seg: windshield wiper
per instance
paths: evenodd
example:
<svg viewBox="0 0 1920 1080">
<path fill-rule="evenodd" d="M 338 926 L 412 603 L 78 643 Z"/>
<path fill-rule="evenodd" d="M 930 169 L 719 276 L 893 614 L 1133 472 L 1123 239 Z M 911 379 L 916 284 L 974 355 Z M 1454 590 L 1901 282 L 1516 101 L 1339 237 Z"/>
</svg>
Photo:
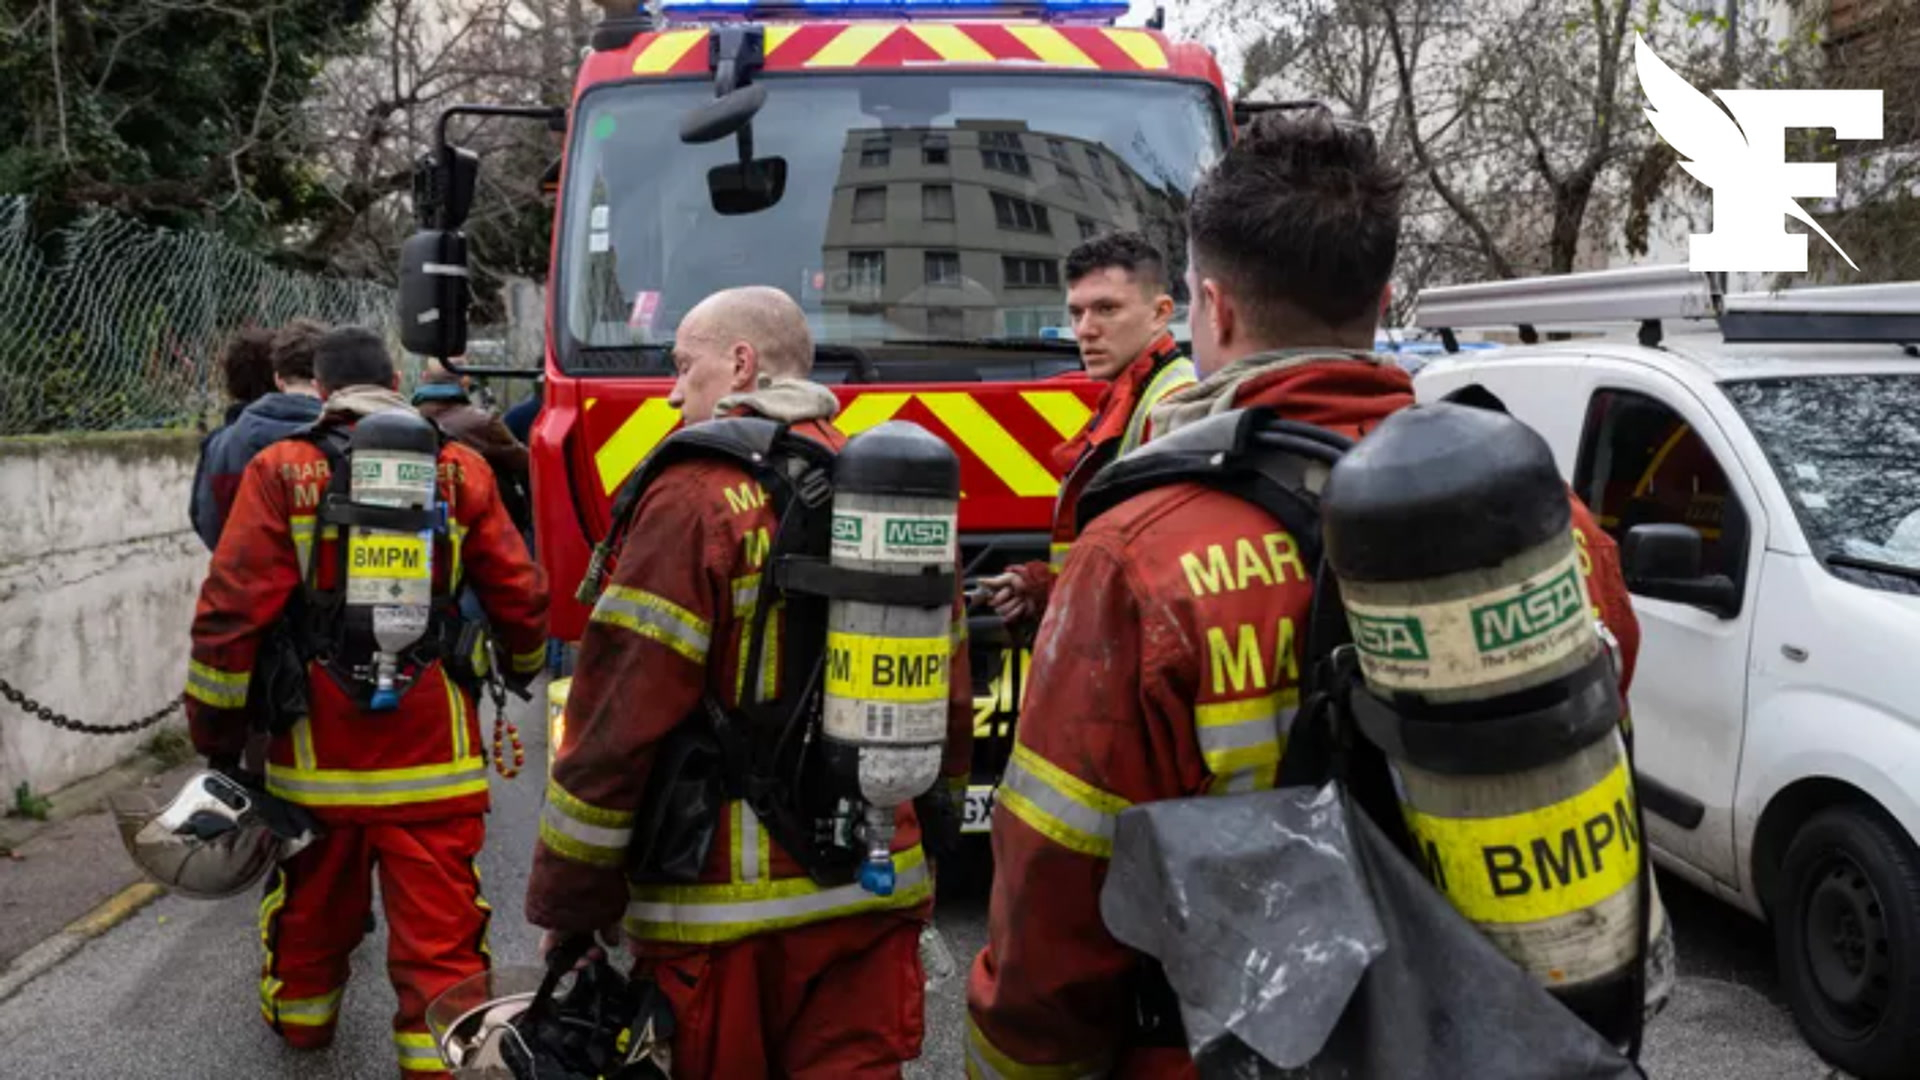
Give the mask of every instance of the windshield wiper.
<svg viewBox="0 0 1920 1080">
<path fill-rule="evenodd" d="M 1875 572 L 1907 578 L 1911 580 L 1920 580 L 1920 567 L 1899 564 L 1857 557 L 1844 554 L 1834 554 L 1826 557 L 1824 561 L 1828 565 Z"/>
<path fill-rule="evenodd" d="M 1047 338 L 928 338 L 884 339 L 883 344 L 892 345 L 928 346 L 958 348 L 973 348 L 1009 351 L 1071 352 L 1077 355 L 1080 349 L 1076 341 Z"/>
</svg>

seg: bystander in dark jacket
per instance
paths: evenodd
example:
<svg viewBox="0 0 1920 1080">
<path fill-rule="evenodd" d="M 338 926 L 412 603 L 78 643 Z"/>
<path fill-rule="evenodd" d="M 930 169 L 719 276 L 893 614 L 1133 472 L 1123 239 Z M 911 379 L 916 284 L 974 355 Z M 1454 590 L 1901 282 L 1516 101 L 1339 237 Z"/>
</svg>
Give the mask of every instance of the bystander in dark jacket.
<svg viewBox="0 0 1920 1080">
<path fill-rule="evenodd" d="M 196 479 L 193 506 L 194 528 L 211 550 L 216 547 L 247 464 L 261 449 L 312 424 L 320 416 L 321 404 L 313 374 L 314 349 L 327 327 L 317 321 L 299 318 L 282 328 L 270 338 L 271 381 L 278 389 L 254 400 L 227 426 L 209 438 L 203 447 L 201 472 Z"/>
</svg>

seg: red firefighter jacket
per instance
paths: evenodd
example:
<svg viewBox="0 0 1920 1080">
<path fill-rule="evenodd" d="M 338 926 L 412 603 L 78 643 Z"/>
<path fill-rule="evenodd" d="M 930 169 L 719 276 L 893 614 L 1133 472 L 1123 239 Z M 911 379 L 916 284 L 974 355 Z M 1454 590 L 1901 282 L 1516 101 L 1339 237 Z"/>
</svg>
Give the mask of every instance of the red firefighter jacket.
<svg viewBox="0 0 1920 1080">
<path fill-rule="evenodd" d="M 1192 362 L 1180 354 L 1171 334 L 1162 334 L 1104 390 L 1091 417 L 1080 432 L 1052 452 L 1053 461 L 1065 474 L 1053 513 L 1048 561 L 1025 562 L 1010 569 L 1020 577 L 1020 591 L 1032 599 L 1035 611 L 1044 611 L 1054 583 L 1074 539 L 1078 499 L 1092 478 L 1107 463 L 1139 446 L 1148 438 L 1150 413 L 1167 395 L 1197 381 Z"/>
<path fill-rule="evenodd" d="M 749 625 L 776 520 L 765 491 L 736 465 L 704 460 L 678 463 L 663 470 L 641 498 L 604 592 L 581 639 L 578 669 L 568 698 L 526 901 L 527 917 L 538 926 L 576 932 L 599 929 L 622 919 L 629 938 L 667 948 L 706 945 L 870 911 L 930 911 L 932 882 L 911 803 L 898 808 L 893 845 L 897 878 L 893 896 L 872 896 L 856 884 L 823 889 L 770 837 L 745 802 L 729 801 L 699 882 L 675 885 L 628 883 L 627 851 L 656 749 L 711 694 L 730 707 L 741 701 Z M 949 634 L 949 737 L 941 770 L 950 783 L 965 782 L 971 749 L 971 699 L 964 620 L 957 593 Z M 779 694 L 779 642 L 788 629 L 775 612 L 760 676 L 768 698 Z M 794 423 L 790 430 L 837 449 L 845 440 L 823 420 Z"/>
<path fill-rule="evenodd" d="M 1136 1076 L 1190 1074 L 1184 1052 L 1128 1051 L 1117 1044 L 1132 1002 L 1127 996 L 1137 956 L 1109 935 L 1098 908 L 1117 815 L 1129 805 L 1156 800 L 1272 788 L 1299 696 L 1303 646 L 1312 586 L 1293 538 L 1253 504 L 1193 483 L 1152 489 L 1100 516 L 1077 541 L 1038 636 L 1029 694 L 997 800 L 992 836 L 996 868 L 989 917 L 989 941 L 969 977 L 968 1073 L 980 1077 L 1095 1076 L 1117 1066 Z M 1351 359 L 1318 361 L 1254 377 L 1241 385 L 1232 404 L 1275 407 L 1282 416 L 1358 437 L 1413 400 L 1408 377 L 1396 367 Z M 1588 579 L 1593 590 L 1630 614 L 1616 567 Z M 1596 552 L 1603 537 L 1583 515 L 1579 526 Z"/>
<path fill-rule="evenodd" d="M 311 713 L 269 745 L 266 780 L 271 793 L 311 808 L 323 822 L 362 823 L 425 820 L 487 810 L 488 788 L 477 710 L 471 697 L 446 677 L 437 661 L 421 674 L 393 712 L 365 713 L 318 663 L 309 666 Z M 202 754 L 239 756 L 248 735 L 244 706 L 261 639 L 300 588 L 310 560 L 317 558 L 316 586 L 338 588 L 338 535 L 330 525 L 316 538 L 316 510 L 332 474 L 323 450 L 304 439 L 288 439 L 266 448 L 249 463 L 201 591 L 193 627 L 186 703 L 195 744 Z M 500 657 L 519 674 L 535 674 L 543 664 L 548 595 L 544 572 L 532 562 L 500 501 L 491 471 L 476 452 L 449 442 L 439 454 L 439 494 L 452 515 L 449 536 L 435 547 L 432 570 L 437 594 L 470 584 L 490 620 Z"/>
</svg>

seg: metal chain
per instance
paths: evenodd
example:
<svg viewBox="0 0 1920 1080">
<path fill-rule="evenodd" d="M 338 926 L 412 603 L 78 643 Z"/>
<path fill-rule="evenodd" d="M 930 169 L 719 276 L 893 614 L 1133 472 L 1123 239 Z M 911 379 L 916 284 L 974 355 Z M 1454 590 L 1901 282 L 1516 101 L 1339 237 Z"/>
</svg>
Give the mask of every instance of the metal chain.
<svg viewBox="0 0 1920 1080">
<path fill-rule="evenodd" d="M 120 725 L 93 725 L 72 719 L 31 698 L 0 676 L 0 695 L 24 712 L 61 729 L 91 735 L 117 735 L 133 733 L 154 726 L 180 708 L 182 703 L 176 699 L 146 716 L 132 722 Z"/>
</svg>

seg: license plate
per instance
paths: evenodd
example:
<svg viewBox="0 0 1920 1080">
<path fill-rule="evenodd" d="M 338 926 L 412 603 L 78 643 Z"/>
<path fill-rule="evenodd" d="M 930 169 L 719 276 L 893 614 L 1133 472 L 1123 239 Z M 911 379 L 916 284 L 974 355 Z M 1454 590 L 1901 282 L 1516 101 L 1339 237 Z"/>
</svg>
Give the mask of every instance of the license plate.
<svg viewBox="0 0 1920 1080">
<path fill-rule="evenodd" d="M 987 833 L 989 829 L 995 790 L 992 786 L 970 786 L 966 792 L 962 828 L 963 833 Z"/>
</svg>

